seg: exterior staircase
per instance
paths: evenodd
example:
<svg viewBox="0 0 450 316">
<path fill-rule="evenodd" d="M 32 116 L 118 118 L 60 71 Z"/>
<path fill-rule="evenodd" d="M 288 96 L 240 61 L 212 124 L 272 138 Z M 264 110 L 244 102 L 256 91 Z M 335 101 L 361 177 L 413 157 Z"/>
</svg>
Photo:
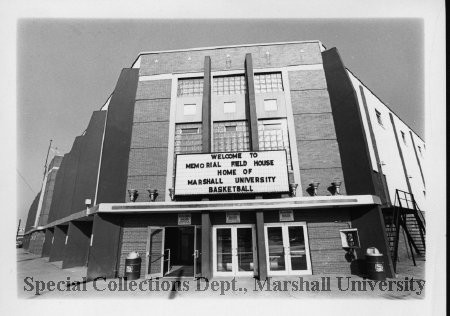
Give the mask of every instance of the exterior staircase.
<svg viewBox="0 0 450 316">
<path fill-rule="evenodd" d="M 396 192 L 394 206 L 389 210 L 391 211 L 384 212 L 387 238 L 389 243 L 390 253 L 392 258 L 395 272 L 398 259 L 398 251 L 400 234 L 403 233 L 406 238 L 414 265 L 416 265 L 416 259 L 421 260 L 425 260 L 426 246 L 426 239 L 425 218 L 423 213 L 419 208 L 414 198 L 414 194 L 397 189 Z"/>
</svg>

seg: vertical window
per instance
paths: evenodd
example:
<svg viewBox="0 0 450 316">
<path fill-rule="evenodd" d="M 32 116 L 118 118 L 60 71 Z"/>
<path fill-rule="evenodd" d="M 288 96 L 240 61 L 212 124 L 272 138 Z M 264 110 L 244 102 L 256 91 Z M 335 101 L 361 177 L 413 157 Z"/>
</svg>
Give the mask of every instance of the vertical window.
<svg viewBox="0 0 450 316">
<path fill-rule="evenodd" d="M 274 92 L 283 91 L 282 77 L 280 72 L 276 73 L 263 73 L 255 74 L 254 77 L 255 89 L 255 93 L 261 93 Z"/>
<path fill-rule="evenodd" d="M 175 154 L 186 153 L 197 153 L 202 151 L 202 132 L 201 123 L 191 123 L 187 124 L 176 124 L 175 145 Z"/>
<path fill-rule="evenodd" d="M 214 122 L 214 132 L 213 151 L 217 152 L 238 151 L 246 151 L 250 150 L 249 141 L 249 129 L 247 121 L 235 121 L 231 122 Z"/>
<path fill-rule="evenodd" d="M 292 170 L 291 157 L 287 125 L 286 119 L 281 119 L 277 120 L 264 120 L 258 121 L 259 147 L 261 151 L 276 150 L 285 149 L 287 153 L 287 161 L 289 170 Z"/>
<path fill-rule="evenodd" d="M 405 134 L 402 130 L 401 132 L 401 136 L 404 144 L 407 145 Z"/>
<path fill-rule="evenodd" d="M 375 110 L 377 121 L 379 125 L 383 126 L 383 122 L 382 120 L 381 113 L 377 110 Z"/>
<path fill-rule="evenodd" d="M 203 78 L 182 78 L 178 80 L 178 84 L 177 95 L 180 96 L 199 96 L 203 95 Z"/>
</svg>

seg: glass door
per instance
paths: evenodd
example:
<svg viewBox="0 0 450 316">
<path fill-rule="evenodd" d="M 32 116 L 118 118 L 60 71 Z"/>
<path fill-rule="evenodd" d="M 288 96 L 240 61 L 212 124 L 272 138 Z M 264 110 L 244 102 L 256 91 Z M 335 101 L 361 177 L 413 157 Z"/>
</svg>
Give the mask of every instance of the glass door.
<svg viewBox="0 0 450 316">
<path fill-rule="evenodd" d="M 147 273 L 146 278 L 163 277 L 164 259 L 164 243 L 165 231 L 164 227 L 157 227 L 153 226 L 148 228 L 147 254 Z"/>
<path fill-rule="evenodd" d="M 227 226 L 217 226 L 213 227 L 213 271 L 215 276 L 253 276 L 256 266 L 255 233 L 253 225 L 229 225 Z"/>
<path fill-rule="evenodd" d="M 309 252 L 309 246 L 306 228 L 306 223 L 291 223 L 283 223 L 265 224 L 265 238 L 267 258 L 268 272 L 269 275 L 293 275 L 310 274 L 312 273 Z"/>
</svg>

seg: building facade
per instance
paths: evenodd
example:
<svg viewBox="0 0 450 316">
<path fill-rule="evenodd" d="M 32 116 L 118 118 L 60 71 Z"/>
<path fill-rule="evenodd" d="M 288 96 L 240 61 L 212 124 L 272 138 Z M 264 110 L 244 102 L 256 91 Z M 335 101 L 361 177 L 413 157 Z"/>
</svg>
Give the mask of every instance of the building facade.
<svg viewBox="0 0 450 316">
<path fill-rule="evenodd" d="M 375 247 L 383 254 L 387 276 L 394 276 L 395 263 L 399 255 L 424 255 L 425 241 L 411 235 L 424 233 L 424 217 L 418 206 L 425 209 L 425 182 L 423 166 L 425 143 L 345 67 L 336 49 L 327 49 L 318 41 L 233 46 L 141 53 L 131 67 L 122 70 L 114 91 L 101 110 L 94 112 L 85 132 L 76 138 L 71 151 L 59 159 L 58 169 L 53 179 L 51 193 L 44 187 L 30 209 L 26 236 L 40 245 L 42 256 L 48 256 L 50 261 L 63 261 L 63 268 L 87 265 L 87 278 L 124 276 L 125 258 L 129 252 L 138 251 L 142 256 L 141 277 L 253 276 L 264 280 L 267 276 L 333 273 L 340 274 L 359 273 L 366 248 Z M 414 231 L 407 218 L 420 227 Z"/>
</svg>

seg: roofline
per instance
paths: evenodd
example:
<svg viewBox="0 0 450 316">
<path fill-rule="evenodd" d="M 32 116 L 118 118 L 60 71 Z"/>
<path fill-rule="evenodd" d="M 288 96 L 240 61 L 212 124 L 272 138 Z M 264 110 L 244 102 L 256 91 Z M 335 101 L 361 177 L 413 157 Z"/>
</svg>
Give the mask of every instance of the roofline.
<svg viewBox="0 0 450 316">
<path fill-rule="evenodd" d="M 168 50 L 152 51 L 148 51 L 140 52 L 137 57 L 132 64 L 130 68 L 133 68 L 138 59 L 143 55 L 153 54 L 166 53 L 181 52 L 198 51 L 207 50 L 220 49 L 238 47 L 247 47 L 260 46 L 283 45 L 291 44 L 310 43 L 317 43 L 322 46 L 326 49 L 326 47 L 322 44 L 320 40 L 309 40 L 305 41 L 294 41 L 282 42 L 260 43 L 248 44 L 230 45 L 216 46 L 204 47 L 190 48 L 182 49 Z"/>
<path fill-rule="evenodd" d="M 424 143 L 425 143 L 425 140 L 419 135 L 417 133 L 414 129 L 412 129 L 410 125 L 406 123 L 403 119 L 392 110 L 391 107 L 381 100 L 381 98 L 377 96 L 374 92 L 363 83 L 351 70 L 346 67 L 344 68 L 353 75 L 361 84 L 363 86 L 373 94 L 381 103 L 387 107 L 390 112 L 391 112 L 404 124 Z"/>
</svg>

